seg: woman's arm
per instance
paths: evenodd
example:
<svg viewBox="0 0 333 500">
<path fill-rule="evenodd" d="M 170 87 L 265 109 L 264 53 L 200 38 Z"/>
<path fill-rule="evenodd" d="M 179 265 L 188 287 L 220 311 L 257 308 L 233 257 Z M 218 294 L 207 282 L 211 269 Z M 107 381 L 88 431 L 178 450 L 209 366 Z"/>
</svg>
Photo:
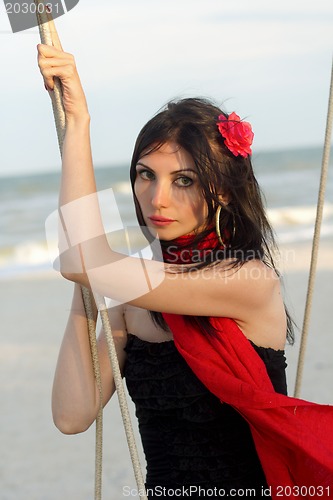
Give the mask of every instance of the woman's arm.
<svg viewBox="0 0 333 500">
<path fill-rule="evenodd" d="M 62 152 L 62 171 L 59 198 L 59 212 L 64 231 L 64 241 L 59 243 L 67 246 L 76 242 L 76 237 L 88 239 L 105 233 L 102 225 L 97 198 L 92 195 L 96 192 L 96 185 L 93 167 L 90 140 L 90 117 L 85 96 L 77 70 L 74 58 L 71 54 L 64 52 L 57 37 L 53 34 L 53 46 L 37 44 L 39 68 L 44 79 L 44 83 L 49 92 L 53 92 L 55 76 L 61 80 L 62 98 L 66 120 L 66 126 Z M 70 270 L 82 269 L 80 254 L 75 251 L 74 263 Z M 71 202 L 79 201 L 86 204 L 80 213 L 80 207 L 73 209 Z"/>
<path fill-rule="evenodd" d="M 38 44 L 38 64 L 46 86 L 51 93 L 54 88 L 54 77 L 58 77 L 61 81 L 62 93 L 62 99 L 64 107 L 66 120 L 66 130 L 62 154 L 62 179 L 59 202 L 60 206 L 96 191 L 96 187 L 92 162 L 89 131 L 90 123 L 90 117 L 85 96 L 77 70 L 74 58 L 71 54 L 64 52 L 60 46 L 58 41 L 54 40 L 54 46 Z"/>
<path fill-rule="evenodd" d="M 59 354 L 54 380 L 52 395 L 52 411 L 55 424 L 63 433 L 70 434 L 82 432 L 86 430 L 96 418 L 100 405 L 100 396 L 94 376 L 86 317 L 80 287 L 75 285 L 72 305 L 66 329 Z M 102 384 L 103 406 L 108 402 L 115 389 L 105 336 L 102 329 L 98 339 L 98 350 Z M 125 361 L 125 354 L 124 349 L 127 337 L 125 325 L 121 306 L 109 310 L 109 316 L 121 371 Z"/>
<path fill-rule="evenodd" d="M 89 131 L 90 119 L 86 101 L 73 56 L 63 51 L 58 39 L 53 36 L 53 46 L 38 44 L 38 63 L 47 89 L 52 93 L 54 86 L 54 77 L 59 77 L 62 85 L 62 98 L 66 115 L 66 131 L 63 147 L 63 164 L 59 202 L 60 209 L 68 203 L 80 197 L 96 191 L 96 187 L 92 165 Z M 77 433 L 86 430 L 96 418 L 100 404 L 100 399 L 94 376 L 85 312 L 80 287 L 75 285 L 74 293 L 71 310 L 59 355 L 54 380 L 52 399 L 52 411 L 55 424 L 63 433 Z M 101 333 L 98 344 L 103 388 L 103 406 L 114 392 L 111 369 L 109 365 L 107 352 L 103 333 Z M 121 347 L 122 342 L 118 343 L 119 360 L 123 364 L 124 356 Z"/>
</svg>

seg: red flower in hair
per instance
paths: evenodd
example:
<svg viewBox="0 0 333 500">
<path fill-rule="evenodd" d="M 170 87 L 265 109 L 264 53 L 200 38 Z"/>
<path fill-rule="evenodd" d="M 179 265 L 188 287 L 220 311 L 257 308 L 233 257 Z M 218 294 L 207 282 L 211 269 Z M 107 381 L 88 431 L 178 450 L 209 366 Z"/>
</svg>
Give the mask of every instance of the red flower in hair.
<svg viewBox="0 0 333 500">
<path fill-rule="evenodd" d="M 251 147 L 254 135 L 250 123 L 241 121 L 239 116 L 234 112 L 229 115 L 228 119 L 224 114 L 219 115 L 217 124 L 219 131 L 225 140 L 226 147 L 236 156 L 240 155 L 244 158 L 252 154 Z"/>
</svg>

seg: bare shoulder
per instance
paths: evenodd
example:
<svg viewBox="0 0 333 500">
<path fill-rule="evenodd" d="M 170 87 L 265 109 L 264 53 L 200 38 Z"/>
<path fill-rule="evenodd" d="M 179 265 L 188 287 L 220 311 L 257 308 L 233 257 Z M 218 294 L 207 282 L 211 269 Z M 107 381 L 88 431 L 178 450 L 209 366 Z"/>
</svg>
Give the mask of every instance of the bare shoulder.
<svg viewBox="0 0 333 500">
<path fill-rule="evenodd" d="M 286 331 L 287 327 L 286 314 L 281 288 L 281 283 L 276 271 L 259 260 L 247 262 L 240 271 L 243 275 L 243 286 L 246 294 L 250 294 L 250 298 L 247 301 L 247 306 L 244 310 L 243 317 L 236 321 L 246 337 L 253 341 L 256 345 L 264 347 L 270 347 L 274 349 L 284 349 L 286 338 Z"/>
<path fill-rule="evenodd" d="M 261 260 L 257 259 L 251 259 L 242 264 L 237 270 L 243 273 L 243 277 L 247 279 L 254 280 L 262 281 L 263 280 L 268 283 L 272 280 L 277 280 L 279 279 L 276 272 L 273 268 L 269 266 Z"/>
<path fill-rule="evenodd" d="M 276 292 L 276 290 L 280 290 L 280 280 L 275 270 L 270 267 L 260 260 L 254 259 L 246 262 L 241 265 L 234 268 L 227 262 L 220 267 L 222 279 L 229 284 L 230 292 L 234 289 L 238 296 L 239 300 L 243 301 L 251 306 L 257 303 L 261 307 L 270 300 L 270 295 Z"/>
</svg>

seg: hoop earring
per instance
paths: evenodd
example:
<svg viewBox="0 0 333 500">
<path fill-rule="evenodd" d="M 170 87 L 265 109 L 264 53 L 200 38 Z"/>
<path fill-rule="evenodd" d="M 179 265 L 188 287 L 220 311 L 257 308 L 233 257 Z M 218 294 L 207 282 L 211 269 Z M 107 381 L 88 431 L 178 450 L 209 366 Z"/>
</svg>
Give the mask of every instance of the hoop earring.
<svg viewBox="0 0 333 500">
<path fill-rule="evenodd" d="M 225 250 L 226 246 L 222 238 L 220 230 L 220 215 L 222 207 L 223 206 L 219 205 L 216 211 L 216 231 L 219 241 L 221 245 Z M 235 217 L 234 213 L 232 214 L 233 218 L 233 227 L 232 236 L 231 240 L 233 240 L 235 236 L 236 227 L 235 226 Z"/>
<path fill-rule="evenodd" d="M 233 228 L 232 237 L 231 241 L 233 241 L 235 236 L 236 228 L 235 215 L 233 212 L 232 216 L 233 214 Z"/>
<path fill-rule="evenodd" d="M 216 212 L 216 232 L 220 243 L 223 248 L 226 248 L 226 246 L 221 236 L 220 227 L 220 215 L 222 207 L 223 206 L 219 205 Z"/>
</svg>

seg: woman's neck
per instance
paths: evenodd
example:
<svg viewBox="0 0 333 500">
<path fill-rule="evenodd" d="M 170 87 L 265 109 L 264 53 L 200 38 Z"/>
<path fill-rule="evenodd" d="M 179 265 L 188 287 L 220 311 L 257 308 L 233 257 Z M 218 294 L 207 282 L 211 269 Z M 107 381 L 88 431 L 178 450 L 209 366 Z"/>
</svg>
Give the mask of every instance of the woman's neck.
<svg viewBox="0 0 333 500">
<path fill-rule="evenodd" d="M 221 247 L 218 237 L 214 229 L 210 229 L 203 237 L 194 233 L 183 235 L 169 242 L 163 242 L 162 245 L 163 260 L 166 262 L 176 264 L 187 264 L 206 261 L 208 255 Z"/>
</svg>

